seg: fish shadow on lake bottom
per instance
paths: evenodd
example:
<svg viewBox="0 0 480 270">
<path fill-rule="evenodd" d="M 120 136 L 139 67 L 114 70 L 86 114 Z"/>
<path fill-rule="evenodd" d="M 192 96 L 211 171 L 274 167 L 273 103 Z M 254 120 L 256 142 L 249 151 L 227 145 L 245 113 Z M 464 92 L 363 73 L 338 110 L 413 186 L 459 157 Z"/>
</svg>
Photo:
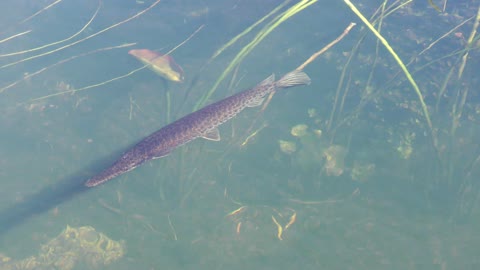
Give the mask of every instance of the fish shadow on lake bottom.
<svg viewBox="0 0 480 270">
<path fill-rule="evenodd" d="M 91 188 L 85 187 L 85 181 L 103 169 L 110 165 L 118 156 L 122 152 L 120 152 L 108 156 L 108 158 L 103 158 L 90 163 L 90 164 L 74 173 L 60 180 L 55 183 L 45 187 L 37 192 L 27 196 L 20 202 L 14 204 L 4 209 L 0 210 L 0 237 L 6 234 L 9 230 L 26 222 L 31 218 L 35 216 L 43 213 L 83 193 Z"/>
</svg>

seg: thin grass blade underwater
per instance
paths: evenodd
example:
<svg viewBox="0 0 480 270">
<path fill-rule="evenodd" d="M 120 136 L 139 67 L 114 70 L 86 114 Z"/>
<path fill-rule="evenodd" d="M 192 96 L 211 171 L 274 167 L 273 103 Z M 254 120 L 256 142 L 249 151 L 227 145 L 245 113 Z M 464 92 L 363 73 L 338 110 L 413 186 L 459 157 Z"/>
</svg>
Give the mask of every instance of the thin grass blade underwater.
<svg viewBox="0 0 480 270">
<path fill-rule="evenodd" d="M 217 127 L 231 119 L 246 108 L 260 106 L 267 95 L 279 89 L 310 84 L 310 79 L 307 74 L 302 71 L 295 70 L 283 76 L 280 80 L 276 81 L 273 74 L 259 84 L 252 88 L 233 95 L 185 116 L 153 133 L 128 150 L 116 161 L 109 167 L 97 175 L 89 179 L 85 184 L 88 187 L 93 187 L 101 184 L 133 169 L 145 162 L 149 160 L 163 157 L 167 155 L 176 148 L 197 138 L 202 138 L 215 141 L 219 141 L 221 138 Z"/>
<path fill-rule="evenodd" d="M 178 65 L 170 55 L 163 55 L 154 51 L 146 49 L 135 49 L 129 51 L 129 54 L 133 56 L 146 65 L 150 69 L 162 77 L 168 80 L 176 82 L 184 82 L 184 72 L 182 68 Z"/>
</svg>

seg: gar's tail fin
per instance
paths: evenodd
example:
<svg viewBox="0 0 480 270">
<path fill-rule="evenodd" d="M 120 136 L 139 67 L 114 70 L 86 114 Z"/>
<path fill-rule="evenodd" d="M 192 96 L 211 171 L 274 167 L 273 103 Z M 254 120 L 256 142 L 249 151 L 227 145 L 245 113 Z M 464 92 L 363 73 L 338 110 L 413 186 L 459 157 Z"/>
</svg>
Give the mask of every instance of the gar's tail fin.
<svg viewBox="0 0 480 270">
<path fill-rule="evenodd" d="M 308 75 L 302 71 L 298 70 L 294 70 L 286 74 L 276 82 L 276 86 L 279 88 L 286 88 L 303 85 L 309 85 L 311 81 Z"/>
</svg>

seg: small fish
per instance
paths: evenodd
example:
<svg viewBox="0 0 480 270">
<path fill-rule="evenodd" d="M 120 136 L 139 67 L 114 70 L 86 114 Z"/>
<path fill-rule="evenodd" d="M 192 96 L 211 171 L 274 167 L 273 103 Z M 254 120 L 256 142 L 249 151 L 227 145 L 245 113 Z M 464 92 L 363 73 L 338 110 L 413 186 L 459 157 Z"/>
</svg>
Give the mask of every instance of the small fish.
<svg viewBox="0 0 480 270">
<path fill-rule="evenodd" d="M 146 49 L 135 49 L 129 51 L 129 54 L 133 56 L 139 60 L 146 65 L 153 71 L 164 78 L 171 81 L 178 82 L 184 82 L 184 74 L 183 70 L 174 60 L 170 55 L 163 55 L 154 51 Z"/>
<path fill-rule="evenodd" d="M 145 138 L 130 149 L 125 152 L 122 156 L 109 167 L 103 171 L 89 179 L 85 184 L 88 187 L 93 187 L 101 184 L 133 169 L 145 162 L 154 159 L 163 157 L 167 155 L 176 148 L 197 138 L 202 138 L 214 141 L 220 141 L 220 136 L 218 127 L 235 116 L 246 108 L 260 106 L 267 95 L 273 92 L 279 88 L 287 88 L 302 85 L 310 84 L 310 79 L 306 73 L 295 70 L 283 76 L 280 80 L 276 81 L 273 74 L 263 81 L 254 87 L 226 98 L 187 115 L 153 133 Z"/>
</svg>

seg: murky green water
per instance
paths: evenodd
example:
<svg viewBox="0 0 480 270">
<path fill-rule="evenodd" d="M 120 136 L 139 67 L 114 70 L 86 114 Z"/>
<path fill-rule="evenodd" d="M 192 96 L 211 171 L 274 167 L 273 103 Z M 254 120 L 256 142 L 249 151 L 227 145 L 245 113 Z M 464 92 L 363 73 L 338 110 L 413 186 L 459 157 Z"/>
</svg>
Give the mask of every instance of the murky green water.
<svg viewBox="0 0 480 270">
<path fill-rule="evenodd" d="M 381 20 L 381 32 L 405 63 L 422 92 L 433 126 L 429 128 L 418 97 L 394 60 L 344 3 L 315 3 L 273 30 L 222 83 L 209 102 L 213 102 L 254 85 L 273 73 L 279 76 L 293 69 L 340 34 L 351 21 L 358 25 L 341 41 L 305 69 L 313 81 L 310 85 L 276 93 L 266 109 L 250 108 L 220 128 L 222 142 L 198 140 L 181 147 L 167 157 L 150 162 L 97 188 L 84 189 L 81 183 L 110 164 L 127 147 L 172 121 L 191 112 L 196 103 L 212 86 L 238 52 L 252 40 L 265 23 L 251 31 L 213 61 L 208 61 L 216 50 L 279 5 L 279 1 L 163 1 L 146 12 L 105 32 L 99 32 L 148 8 L 155 1 L 103 1 L 96 15 L 98 1 L 84 1 L 80 4 L 65 0 L 49 7 L 54 1 L 8 1 L 1 3 L 0 83 L 0 182 L 0 269 L 93 269 L 475 269 L 479 266 L 478 251 L 480 147 L 478 141 L 480 110 L 478 89 L 479 41 L 477 33 L 469 40 L 479 5 L 470 1 L 448 2 L 443 13 L 438 13 L 424 0 L 395 9 L 402 2 L 387 2 L 383 14 L 381 4 L 353 2 L 378 27 Z M 188 37 L 203 24 L 204 28 L 171 54 L 185 71 L 185 83 L 167 82 L 147 69 L 114 81 L 142 65 L 127 52 L 141 47 L 166 53 Z M 131 47 L 111 48 L 133 42 Z M 5 54 L 31 50 L 14 56 Z M 171 94 L 170 113 L 167 92 Z"/>
</svg>

